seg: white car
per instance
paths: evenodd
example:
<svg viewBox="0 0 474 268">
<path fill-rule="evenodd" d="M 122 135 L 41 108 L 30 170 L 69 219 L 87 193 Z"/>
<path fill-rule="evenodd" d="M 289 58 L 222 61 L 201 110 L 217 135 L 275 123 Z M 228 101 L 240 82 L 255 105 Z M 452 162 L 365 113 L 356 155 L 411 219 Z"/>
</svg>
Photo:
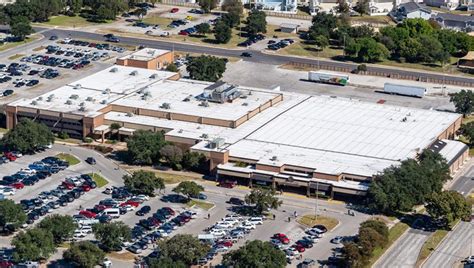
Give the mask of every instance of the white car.
<svg viewBox="0 0 474 268">
<path fill-rule="evenodd" d="M 83 238 L 87 235 L 85 234 L 80 230 L 75 230 L 74 235 L 73 233 L 73 238 L 78 239 Z"/>
<path fill-rule="evenodd" d="M 237 214 L 227 214 L 223 219 L 223 220 L 226 219 L 233 219 L 239 221 L 243 221 L 243 218 Z"/>
<path fill-rule="evenodd" d="M 139 200 L 147 201 L 149 200 L 149 196 L 142 194 L 138 195 L 133 198 L 141 199 Z"/>
<path fill-rule="evenodd" d="M 4 188 L 0 188 L 0 193 L 4 195 L 5 196 L 10 196 L 15 195 L 16 191 L 15 189 L 8 187 L 2 187 Z"/>
<path fill-rule="evenodd" d="M 251 230 L 256 229 L 256 225 L 254 223 L 247 221 L 243 223 L 238 227 L 248 230 Z"/>
<path fill-rule="evenodd" d="M 321 230 L 314 228 L 309 228 L 305 230 L 305 234 L 306 233 L 313 236 L 317 236 L 319 238 L 323 237 L 323 233 L 324 234 Z"/>
<path fill-rule="evenodd" d="M 82 226 L 81 225 L 80 230 L 83 234 L 88 234 L 92 233 L 92 226 Z"/>
<path fill-rule="evenodd" d="M 228 234 L 223 230 L 212 230 L 208 233 L 211 234 L 217 237 L 222 237 Z"/>
<path fill-rule="evenodd" d="M 252 217 L 248 219 L 248 221 L 257 225 L 262 225 L 263 223 L 263 219 L 260 217 Z"/>
<path fill-rule="evenodd" d="M 239 223 L 240 222 L 236 219 L 230 218 L 223 218 L 222 221 L 225 222 L 229 223 L 233 225 L 235 225 Z"/>
<path fill-rule="evenodd" d="M 136 208 L 134 206 L 130 205 L 126 205 L 121 207 L 126 209 L 126 211 L 134 211 Z"/>
<path fill-rule="evenodd" d="M 23 168 L 21 169 L 20 169 L 19 173 L 21 173 L 31 175 L 36 173 L 36 170 L 31 169 L 27 168 Z"/>
<path fill-rule="evenodd" d="M 219 246 L 215 248 L 215 252 L 219 253 L 221 252 L 225 252 L 229 250 L 229 248 L 225 246 L 221 245 L 219 245 Z"/>
<path fill-rule="evenodd" d="M 474 255 L 467 257 L 465 260 L 466 263 L 470 264 L 474 264 Z"/>
<path fill-rule="evenodd" d="M 217 222 L 216 227 L 220 227 L 222 230 L 222 228 L 226 229 L 234 227 L 233 226 L 233 224 L 229 222 L 221 221 L 219 222 Z"/>
</svg>

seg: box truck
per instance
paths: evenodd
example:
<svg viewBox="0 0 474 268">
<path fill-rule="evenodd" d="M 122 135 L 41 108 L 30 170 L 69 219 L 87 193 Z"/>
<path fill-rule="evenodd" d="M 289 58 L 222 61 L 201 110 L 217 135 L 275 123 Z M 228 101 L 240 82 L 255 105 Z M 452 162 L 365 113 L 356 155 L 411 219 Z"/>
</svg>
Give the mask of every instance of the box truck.
<svg viewBox="0 0 474 268">
<path fill-rule="evenodd" d="M 349 82 L 349 76 L 347 75 L 342 74 L 332 73 L 317 71 L 310 71 L 308 74 L 308 80 L 311 81 L 315 82 L 331 84 L 344 86 L 348 84 Z"/>
<path fill-rule="evenodd" d="M 385 83 L 383 93 L 393 94 L 422 98 L 426 92 L 426 88 L 422 87 L 411 86 L 394 84 L 389 83 Z"/>
</svg>

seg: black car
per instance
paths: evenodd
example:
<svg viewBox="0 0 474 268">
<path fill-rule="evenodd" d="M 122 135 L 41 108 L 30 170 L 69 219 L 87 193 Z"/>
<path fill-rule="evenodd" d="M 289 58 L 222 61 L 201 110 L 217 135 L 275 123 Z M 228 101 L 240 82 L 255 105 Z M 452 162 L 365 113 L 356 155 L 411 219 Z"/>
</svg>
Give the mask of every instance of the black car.
<svg viewBox="0 0 474 268">
<path fill-rule="evenodd" d="M 23 180 L 22 183 L 26 186 L 31 186 L 35 184 L 35 181 L 29 178 L 27 178 Z"/>
<path fill-rule="evenodd" d="M 9 96 L 13 94 L 15 92 L 12 90 L 8 89 L 3 92 L 3 96 Z"/>
<path fill-rule="evenodd" d="M 235 205 L 244 205 L 245 203 L 242 199 L 234 197 L 231 197 L 228 202 L 229 203 Z"/>
<path fill-rule="evenodd" d="M 58 39 L 58 36 L 54 35 L 50 37 L 49 40 L 53 41 Z"/>
<path fill-rule="evenodd" d="M 34 86 L 38 84 L 40 82 L 37 80 L 30 80 L 27 84 L 26 82 L 26 86 Z"/>
<path fill-rule="evenodd" d="M 144 206 L 139 210 L 136 212 L 137 217 L 138 216 L 144 216 L 144 215 L 149 213 L 151 211 L 151 207 L 147 205 L 145 206 Z"/>
<path fill-rule="evenodd" d="M 241 55 L 241 57 L 252 57 L 252 54 L 248 52 L 243 52 Z"/>
<path fill-rule="evenodd" d="M 180 203 L 186 203 L 188 201 L 187 198 L 181 195 L 175 194 L 171 194 L 164 196 L 160 199 L 165 202 Z"/>
<path fill-rule="evenodd" d="M 96 162 L 95 158 L 91 157 L 89 157 L 85 160 L 88 164 L 93 165 L 97 164 L 96 163 Z"/>
<path fill-rule="evenodd" d="M 100 223 L 108 223 L 112 221 L 112 218 L 110 216 L 106 215 L 102 215 L 96 218 L 97 219 L 98 219 Z"/>
</svg>

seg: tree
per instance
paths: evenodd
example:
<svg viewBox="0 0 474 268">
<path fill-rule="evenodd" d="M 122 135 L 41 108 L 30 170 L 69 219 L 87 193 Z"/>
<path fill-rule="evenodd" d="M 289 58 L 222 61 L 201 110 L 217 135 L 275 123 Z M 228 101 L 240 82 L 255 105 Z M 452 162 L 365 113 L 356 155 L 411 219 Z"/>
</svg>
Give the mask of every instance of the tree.
<svg viewBox="0 0 474 268">
<path fill-rule="evenodd" d="M 265 12 L 257 10 L 252 10 L 254 11 L 251 11 L 248 17 L 246 22 L 247 26 L 246 28 L 248 33 L 252 35 L 259 33 L 266 33 L 266 28 L 267 24 L 266 20 L 266 16 Z"/>
<path fill-rule="evenodd" d="M 185 234 L 178 234 L 169 239 L 158 241 L 158 247 L 160 250 L 160 259 L 165 259 L 169 258 L 174 262 L 181 262 L 188 266 L 195 264 L 197 260 L 205 256 L 209 249 L 208 245 L 200 242 L 197 238 L 191 235 Z"/>
<path fill-rule="evenodd" d="M 172 63 L 168 64 L 165 70 L 171 72 L 178 72 L 179 70 L 176 64 Z"/>
<path fill-rule="evenodd" d="M 160 257 L 162 258 L 147 258 L 147 263 L 150 268 L 188 268 L 188 266 L 181 261 L 174 261 L 170 258 L 166 258 Z"/>
<path fill-rule="evenodd" d="M 465 137 L 468 139 L 469 143 L 468 142 L 469 147 L 473 147 L 474 145 L 474 122 L 469 122 L 469 123 L 461 125 L 460 131 L 464 137 Z"/>
<path fill-rule="evenodd" d="M 239 16 L 243 14 L 243 6 L 241 1 L 239 0 L 224 0 L 221 6 L 221 9 L 226 12 L 236 14 Z"/>
<path fill-rule="evenodd" d="M 217 7 L 218 1 L 216 0 L 199 0 L 198 3 L 201 8 L 204 12 L 208 13 L 213 9 Z"/>
<path fill-rule="evenodd" d="M 226 13 L 221 16 L 221 20 L 218 22 L 221 22 L 232 28 L 239 25 L 240 23 L 240 16 L 238 13 L 234 12 L 229 12 L 231 13 Z"/>
<path fill-rule="evenodd" d="M 28 229 L 26 232 L 21 232 L 14 237 L 11 243 L 15 248 L 13 255 L 13 260 L 17 262 L 47 260 L 56 250 L 52 234 L 44 229 L 38 228 Z"/>
<path fill-rule="evenodd" d="M 110 125 L 110 129 L 115 131 L 120 129 L 122 126 L 118 123 L 115 122 Z"/>
<path fill-rule="evenodd" d="M 204 187 L 200 185 L 193 181 L 182 181 L 184 182 L 180 182 L 178 186 L 173 189 L 173 191 L 179 194 L 182 194 L 188 197 L 189 200 L 192 197 L 197 197 L 203 190 L 204 192 Z"/>
<path fill-rule="evenodd" d="M 96 238 L 100 243 L 102 249 L 107 252 L 114 251 L 118 251 L 122 249 L 122 243 L 131 240 L 131 231 L 129 227 L 122 222 L 112 222 L 110 223 L 101 223 L 93 225 L 93 232 Z"/>
<path fill-rule="evenodd" d="M 166 144 L 163 133 L 159 132 L 154 132 L 143 130 L 137 130 L 127 141 L 128 154 L 131 160 L 135 164 L 147 164 L 149 165 L 159 161 L 161 157 L 159 153 L 160 149 Z"/>
<path fill-rule="evenodd" d="M 365 64 L 359 64 L 357 67 L 357 72 L 367 72 L 367 65 Z"/>
<path fill-rule="evenodd" d="M 220 21 L 215 25 L 214 30 L 214 35 L 217 42 L 223 44 L 228 43 L 232 37 L 232 31 L 229 25 L 221 21 Z"/>
<path fill-rule="evenodd" d="M 372 38 L 365 37 L 365 38 L 356 39 L 355 42 L 348 42 L 344 50 L 347 55 L 354 57 L 356 57 L 358 61 L 365 62 L 375 62 L 380 61 L 388 57 L 389 53 L 386 47 L 382 44 L 377 42 Z"/>
<path fill-rule="evenodd" d="M 344 266 L 349 267 L 364 267 L 366 263 L 366 261 L 361 253 L 361 250 L 359 246 L 354 242 L 345 243 L 342 251 L 343 253 L 343 258 L 346 265 Z"/>
<path fill-rule="evenodd" d="M 282 267 L 280 268 L 286 267 L 286 257 L 284 252 L 280 250 L 275 248 L 270 242 L 257 240 L 252 240 L 254 241 L 249 241 L 243 246 L 238 249 L 230 251 L 223 256 L 223 264 L 227 267 L 233 267 L 237 268 L 250 267 L 275 268 Z"/>
<path fill-rule="evenodd" d="M 78 267 L 90 268 L 94 268 L 98 265 L 101 265 L 105 257 L 105 253 L 96 245 L 89 241 L 81 241 L 76 243 L 72 243 L 68 250 L 63 253 L 63 258 L 67 261 L 72 263 Z"/>
<path fill-rule="evenodd" d="M 16 37 L 20 40 L 25 40 L 26 36 L 34 32 L 27 17 L 21 16 L 17 16 L 19 17 L 15 17 L 11 18 L 10 22 L 10 26 L 11 34 Z"/>
<path fill-rule="evenodd" d="M 182 163 L 182 167 L 187 170 L 194 171 L 202 172 L 206 169 L 205 165 L 207 164 L 207 160 L 205 156 L 201 153 L 195 152 L 186 151 L 183 156 Z"/>
<path fill-rule="evenodd" d="M 360 14 L 362 15 L 366 15 L 370 13 L 370 5 L 369 7 L 370 1 L 368 0 L 359 0 L 354 7 L 354 10 Z"/>
<path fill-rule="evenodd" d="M 261 188 L 262 187 L 257 187 L 252 189 L 251 193 L 245 196 L 245 199 L 246 203 L 255 205 L 255 210 L 260 214 L 261 214 L 269 209 L 276 209 L 283 203 L 276 197 L 275 196 L 275 191 L 271 189 Z"/>
<path fill-rule="evenodd" d="M 189 74 L 191 79 L 198 80 L 214 82 L 221 78 L 226 69 L 226 60 L 212 56 L 203 55 L 196 57 L 191 57 L 186 69 Z"/>
<path fill-rule="evenodd" d="M 7 199 L 3 200 L 0 200 L 0 225 L 3 230 L 7 228 L 11 231 L 13 231 L 20 226 L 25 223 L 27 217 L 24 211 L 20 205 L 14 203 L 12 200 Z"/>
<path fill-rule="evenodd" d="M 156 177 L 155 173 L 148 171 L 139 170 L 132 173 L 132 175 L 124 175 L 123 178 L 125 187 L 131 192 L 135 194 L 144 194 L 154 196 L 155 190 L 163 190 L 165 187 L 164 182 L 162 178 Z"/>
<path fill-rule="evenodd" d="M 195 26 L 196 30 L 197 33 L 201 35 L 205 35 L 211 32 L 211 29 L 209 24 L 207 23 L 201 23 Z"/>
<path fill-rule="evenodd" d="M 62 215 L 56 214 L 54 215 L 48 216 L 39 223 L 38 227 L 43 229 L 49 232 L 53 235 L 53 239 L 56 244 L 60 244 L 60 243 L 69 239 L 73 237 L 74 232 L 77 227 L 77 225 L 71 216 L 67 215 Z"/>
<path fill-rule="evenodd" d="M 164 145 L 160 150 L 160 155 L 172 166 L 180 163 L 182 159 L 183 155 L 182 151 L 178 146 L 172 145 Z"/>
<path fill-rule="evenodd" d="M 332 14 L 328 13 L 324 13 L 320 12 L 322 13 L 317 13 L 312 19 L 312 25 L 309 30 L 309 33 L 310 39 L 315 40 L 318 36 L 322 35 L 328 38 L 328 40 L 335 29 L 336 29 L 337 25 L 337 17 L 336 17 Z"/>
<path fill-rule="evenodd" d="M 474 93 L 470 90 L 464 90 L 464 89 L 460 91 L 459 92 L 450 94 L 450 102 L 454 103 L 455 108 L 456 113 L 462 113 L 464 118 L 465 116 L 471 114 L 473 110 L 474 104 Z"/>
<path fill-rule="evenodd" d="M 318 46 L 319 50 L 325 50 L 323 49 L 329 46 L 329 41 L 327 37 L 323 35 L 320 35 L 316 37 L 315 40 L 314 39 L 316 45 Z"/>
<path fill-rule="evenodd" d="M 67 3 L 67 7 L 68 5 L 70 12 L 71 10 L 73 14 L 76 14 L 80 12 L 83 6 L 83 1 L 81 0 L 68 0 Z"/>
<path fill-rule="evenodd" d="M 400 55 L 406 59 L 406 61 L 411 62 L 417 62 L 418 60 L 418 56 L 421 50 L 423 49 L 421 44 L 418 39 L 412 38 L 410 38 L 400 44 Z"/>
<path fill-rule="evenodd" d="M 446 227 L 448 227 L 454 222 L 458 219 L 469 219 L 471 212 L 471 206 L 463 196 L 459 193 L 455 191 L 444 191 L 440 193 L 435 193 L 428 199 L 426 207 L 428 212 L 430 216 L 436 219 L 440 220 L 445 223 Z"/>
<path fill-rule="evenodd" d="M 350 12 L 350 8 L 348 4 L 345 0 L 337 0 L 337 5 L 336 9 L 337 13 L 344 14 L 348 14 Z"/>
<path fill-rule="evenodd" d="M 54 136 L 49 128 L 45 125 L 41 123 L 37 123 L 29 119 L 22 119 L 13 129 L 6 133 L 2 139 L 4 146 L 10 150 L 17 150 L 23 152 L 32 152 L 38 148 L 43 147 L 54 142 Z"/>
<path fill-rule="evenodd" d="M 134 15 L 137 16 L 139 20 L 142 20 L 144 16 L 148 15 L 147 14 L 147 10 L 142 8 L 139 8 L 134 11 Z"/>
</svg>

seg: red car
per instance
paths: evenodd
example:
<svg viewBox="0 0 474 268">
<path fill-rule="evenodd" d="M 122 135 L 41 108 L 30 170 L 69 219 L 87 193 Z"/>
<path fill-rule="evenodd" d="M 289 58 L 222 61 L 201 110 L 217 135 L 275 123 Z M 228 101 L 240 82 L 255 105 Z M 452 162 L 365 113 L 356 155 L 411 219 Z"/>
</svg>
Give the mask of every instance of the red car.
<svg viewBox="0 0 474 268">
<path fill-rule="evenodd" d="M 14 265 L 11 261 L 5 260 L 1 260 L 0 263 L 0 268 L 7 268 L 14 267 Z"/>
<path fill-rule="evenodd" d="M 177 34 L 182 35 L 186 36 L 190 34 L 186 31 L 182 30 Z"/>
<path fill-rule="evenodd" d="M 75 188 L 75 185 L 69 182 L 65 181 L 61 184 L 66 188 L 66 189 L 71 190 Z"/>
<path fill-rule="evenodd" d="M 226 188 L 234 188 L 236 186 L 236 182 L 219 182 L 218 186 Z"/>
<path fill-rule="evenodd" d="M 297 244 L 295 245 L 293 245 L 292 248 L 295 248 L 298 252 L 303 253 L 301 252 L 305 252 L 305 247 L 301 246 L 303 245 Z"/>
<path fill-rule="evenodd" d="M 140 202 L 129 200 L 127 201 L 123 204 L 130 205 L 136 207 L 140 206 Z"/>
<path fill-rule="evenodd" d="M 17 157 L 13 154 L 10 152 L 4 152 L 4 156 L 9 160 L 12 161 L 16 161 Z"/>
<path fill-rule="evenodd" d="M 94 218 L 98 215 L 97 214 L 91 211 L 87 210 L 83 210 L 79 212 L 79 214 L 84 216 L 88 218 Z"/>
<path fill-rule="evenodd" d="M 94 209 L 98 211 L 102 211 L 106 209 L 107 207 L 103 205 L 96 205 L 95 204 Z"/>
<path fill-rule="evenodd" d="M 84 183 L 81 187 L 83 191 L 87 192 L 91 190 L 91 187 L 89 185 L 85 184 Z"/>
<path fill-rule="evenodd" d="M 177 8 L 172 8 L 170 12 L 172 13 L 176 13 L 180 10 Z"/>
<path fill-rule="evenodd" d="M 229 248 L 233 246 L 233 243 L 230 241 L 223 241 L 217 244 L 222 245 Z"/>
<path fill-rule="evenodd" d="M 10 185 L 10 186 L 16 189 L 23 189 L 25 185 L 21 182 L 16 182 L 11 184 Z"/>
<path fill-rule="evenodd" d="M 168 207 L 163 207 L 163 209 L 167 210 L 170 214 L 170 215 L 174 216 L 175 214 L 175 212 L 172 208 Z"/>
<path fill-rule="evenodd" d="M 274 235 L 273 238 L 277 239 L 283 244 L 289 244 L 290 240 L 289 239 L 285 234 L 281 233 L 278 233 Z"/>
</svg>

